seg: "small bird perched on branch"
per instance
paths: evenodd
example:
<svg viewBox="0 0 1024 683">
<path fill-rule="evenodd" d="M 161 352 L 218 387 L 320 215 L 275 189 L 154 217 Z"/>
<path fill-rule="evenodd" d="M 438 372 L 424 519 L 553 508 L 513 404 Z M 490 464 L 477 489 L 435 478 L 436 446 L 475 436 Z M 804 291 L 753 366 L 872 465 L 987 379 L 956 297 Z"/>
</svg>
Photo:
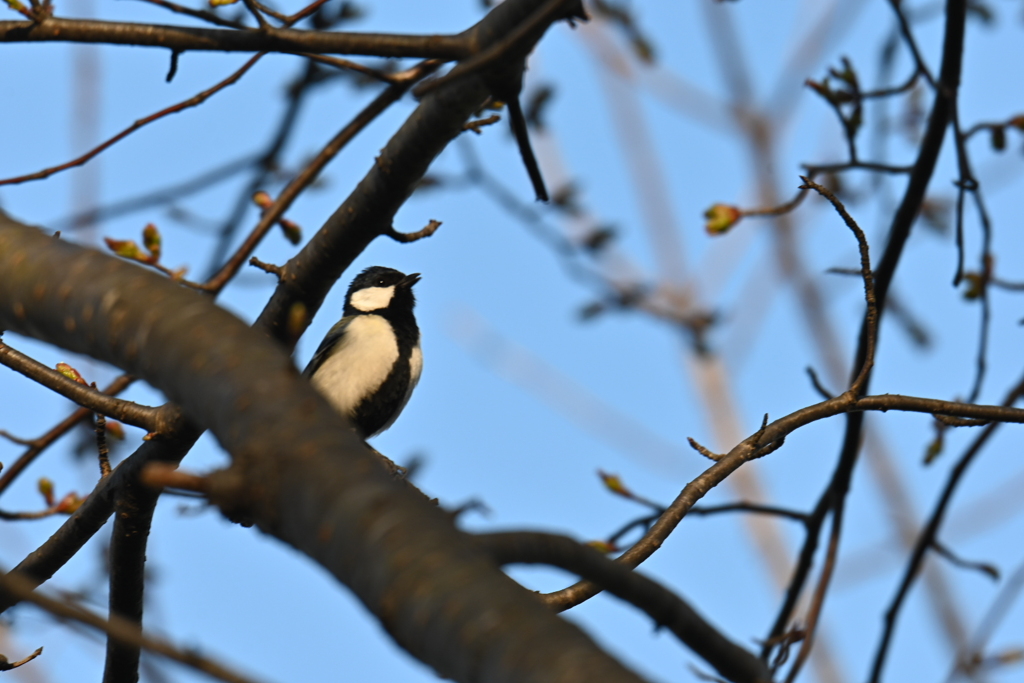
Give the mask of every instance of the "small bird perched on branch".
<svg viewBox="0 0 1024 683">
<path fill-rule="evenodd" d="M 411 288 L 421 279 L 418 273 L 407 275 L 391 268 L 373 266 L 360 273 L 352 282 L 346 295 L 343 318 L 330 329 L 303 373 L 336 410 L 351 421 L 363 438 L 372 437 L 390 427 L 406 405 L 420 377 L 422 365 L 419 330 L 412 311 L 416 302 Z"/>
</svg>

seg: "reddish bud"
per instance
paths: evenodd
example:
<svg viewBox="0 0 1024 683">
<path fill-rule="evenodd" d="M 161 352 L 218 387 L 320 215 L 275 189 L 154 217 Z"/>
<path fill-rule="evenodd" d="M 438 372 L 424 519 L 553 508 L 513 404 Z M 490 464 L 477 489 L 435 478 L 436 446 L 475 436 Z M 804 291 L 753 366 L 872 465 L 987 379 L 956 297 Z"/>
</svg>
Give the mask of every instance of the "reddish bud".
<svg viewBox="0 0 1024 683">
<path fill-rule="evenodd" d="M 107 419 L 106 422 L 106 431 L 109 436 L 117 440 L 123 441 L 125 438 L 125 433 L 123 425 L 119 422 L 115 420 Z"/>
<path fill-rule="evenodd" d="M 80 498 L 74 491 L 66 495 L 60 502 L 55 509 L 56 512 L 68 514 L 73 514 L 81 506 L 85 499 Z"/>
<path fill-rule="evenodd" d="M 708 233 L 713 235 L 722 234 L 730 230 L 742 218 L 742 214 L 741 210 L 734 206 L 719 203 L 715 204 L 705 211 L 704 216 L 706 220 L 705 228 Z"/>
<path fill-rule="evenodd" d="M 290 220 L 282 217 L 278 222 L 282 229 L 287 240 L 293 245 L 297 245 L 301 242 L 302 236 L 301 228 L 297 224 Z"/>
<path fill-rule="evenodd" d="M 161 253 L 162 239 L 160 232 L 153 223 L 148 223 L 143 230 L 143 239 L 145 248 L 149 251 L 153 262 L 158 261 Z"/>
<path fill-rule="evenodd" d="M 597 550 L 603 554 L 609 554 L 617 551 L 619 549 L 613 544 L 608 542 L 597 540 L 586 542 L 586 545 Z"/>
<path fill-rule="evenodd" d="M 62 362 L 56 365 L 56 370 L 66 377 L 81 384 L 88 386 L 88 384 L 82 377 L 78 371 L 68 364 Z"/>
<path fill-rule="evenodd" d="M 106 244 L 115 254 L 124 258 L 141 261 L 145 261 L 147 258 L 135 242 L 131 240 L 117 240 L 110 238 L 103 238 Z"/>
<path fill-rule="evenodd" d="M 606 487 L 608 489 L 614 493 L 626 497 L 632 497 L 633 493 L 627 489 L 618 475 L 609 474 L 599 470 L 598 472 L 599 476 Z"/>
<path fill-rule="evenodd" d="M 269 209 L 274 203 L 270 195 L 266 192 L 261 190 L 256 192 L 252 196 L 252 200 L 256 206 L 263 210 Z"/>
<path fill-rule="evenodd" d="M 40 493 L 46 502 L 47 507 L 53 506 L 54 502 L 54 486 L 53 481 L 45 477 L 39 479 L 37 486 Z"/>
<path fill-rule="evenodd" d="M 964 273 L 963 279 L 967 284 L 967 288 L 964 293 L 964 298 L 968 300 L 974 300 L 979 298 L 983 295 L 985 287 L 985 280 L 979 273 L 973 272 Z"/>
</svg>

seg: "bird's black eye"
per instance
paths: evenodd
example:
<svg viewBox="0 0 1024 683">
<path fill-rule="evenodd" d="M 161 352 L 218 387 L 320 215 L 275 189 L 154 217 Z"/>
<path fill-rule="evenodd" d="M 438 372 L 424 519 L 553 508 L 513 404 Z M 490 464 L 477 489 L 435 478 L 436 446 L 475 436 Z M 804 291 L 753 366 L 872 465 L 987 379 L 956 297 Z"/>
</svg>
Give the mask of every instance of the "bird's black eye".
<svg viewBox="0 0 1024 683">
<path fill-rule="evenodd" d="M 379 279 L 377 283 L 380 287 L 381 286 L 385 285 L 385 281 L 382 277 L 382 279 Z"/>
</svg>

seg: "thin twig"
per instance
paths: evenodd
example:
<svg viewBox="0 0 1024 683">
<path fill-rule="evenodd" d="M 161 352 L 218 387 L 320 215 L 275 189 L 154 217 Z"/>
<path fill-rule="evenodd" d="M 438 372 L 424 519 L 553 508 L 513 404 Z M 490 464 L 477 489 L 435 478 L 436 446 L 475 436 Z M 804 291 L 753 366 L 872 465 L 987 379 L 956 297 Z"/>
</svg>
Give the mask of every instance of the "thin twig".
<svg viewBox="0 0 1024 683">
<path fill-rule="evenodd" d="M 61 165 L 50 167 L 34 173 L 0 180 L 0 186 L 14 184 L 43 179 L 62 171 L 79 166 L 84 164 L 117 142 L 146 125 L 165 116 L 179 112 L 189 108 L 197 106 L 214 94 L 235 83 L 266 53 L 260 52 L 252 57 L 239 69 L 222 81 L 190 98 L 138 120 L 130 126 L 86 153 Z"/>
<path fill-rule="evenodd" d="M 21 667 L 41 655 L 43 651 L 43 647 L 39 647 L 31 654 L 21 660 L 10 662 L 4 661 L 0 666 L 0 671 L 9 671 Z"/>
<path fill-rule="evenodd" d="M 789 213 L 799 207 L 809 192 L 805 189 L 799 189 L 797 193 L 793 199 L 779 206 L 757 209 L 740 209 L 740 215 L 744 217 L 755 217 L 760 216 L 777 217 Z"/>
<path fill-rule="evenodd" d="M 876 162 L 854 161 L 844 163 L 828 164 L 802 164 L 802 167 L 810 174 L 819 174 L 838 173 L 850 170 L 861 170 L 871 172 L 894 174 L 908 174 L 913 172 L 914 166 L 903 166 L 893 165 Z"/>
<path fill-rule="evenodd" d="M 880 679 L 899 614 L 912 584 L 918 575 L 928 549 L 934 547 L 938 532 L 954 493 L 968 467 L 983 447 L 999 427 L 1000 423 L 993 423 L 984 429 L 967 448 L 952 470 L 930 516 L 920 533 L 906 565 L 900 584 L 884 616 L 884 627 L 874 657 L 870 679 L 871 683 L 877 683 Z M 1024 393 L 1024 378 L 1007 395 L 1002 405 L 1011 407 Z"/>
<path fill-rule="evenodd" d="M 877 342 L 877 331 L 879 312 L 870 260 L 869 248 L 865 234 L 849 214 L 840 200 L 828 189 L 805 176 L 801 176 L 805 187 L 813 189 L 829 201 L 853 233 L 858 243 L 861 263 L 861 275 L 864 281 L 865 297 L 867 309 L 864 320 L 866 335 L 866 349 L 863 363 L 856 378 L 848 390 L 855 394 L 863 393 L 874 362 L 875 349 Z"/>
<path fill-rule="evenodd" d="M 814 369 L 810 365 L 805 369 L 815 389 L 825 400 L 833 399 L 835 395 L 828 391 L 823 385 Z"/>
<path fill-rule="evenodd" d="M 111 472 L 111 467 L 109 457 L 109 451 L 106 439 L 106 419 L 101 413 L 95 413 L 95 429 L 101 477 L 107 477 Z"/>
<path fill-rule="evenodd" d="M 396 231 L 392 226 L 384 233 L 389 237 L 401 243 L 410 243 L 433 235 L 442 224 L 440 221 L 431 219 L 425 227 L 417 231 L 410 233 L 404 233 Z"/>
<path fill-rule="evenodd" d="M 934 414 L 933 417 L 944 425 L 954 427 L 968 427 L 985 426 L 991 423 L 986 420 L 963 418 L 958 418 L 940 414 Z"/>
<path fill-rule="evenodd" d="M 912 33 L 909 22 L 903 11 L 903 6 L 900 0 L 889 0 L 890 3 L 899 23 L 900 31 L 905 43 L 910 50 L 919 73 L 924 76 L 931 87 L 936 88 L 937 84 L 921 54 Z"/>
<path fill-rule="evenodd" d="M 239 270 L 262 239 L 283 215 L 295 200 L 319 175 L 322 170 L 344 147 L 352 139 L 389 106 L 400 98 L 408 89 L 414 80 L 410 79 L 389 86 L 343 128 L 336 135 L 284 189 L 263 213 L 257 225 L 228 261 L 201 287 L 207 292 L 219 292 Z M 428 59 L 409 70 L 421 78 L 438 67 L 440 63 Z"/>
<path fill-rule="evenodd" d="M 249 260 L 249 264 L 262 270 L 265 272 L 275 275 L 280 279 L 283 273 L 283 268 L 280 266 L 264 262 L 253 255 Z"/>
<path fill-rule="evenodd" d="M 41 436 L 26 442 L 30 447 L 11 464 L 6 467 L 0 475 L 0 495 L 6 490 L 18 475 L 34 461 L 48 447 L 78 424 L 93 415 L 93 411 L 83 408 L 78 408 L 62 421 Z M 102 391 L 107 395 L 114 395 L 122 393 L 135 379 L 128 375 L 122 375 L 116 379 Z"/>
<path fill-rule="evenodd" d="M 493 114 L 485 118 L 477 119 L 466 122 L 463 126 L 464 130 L 471 131 L 480 136 L 482 128 L 499 122 L 502 118 L 497 114 Z"/>
<path fill-rule="evenodd" d="M 160 409 L 116 398 L 70 379 L 0 341 L 0 364 L 12 369 L 88 409 L 144 429 L 150 432 L 157 432 L 165 427 L 167 415 Z"/>
<path fill-rule="evenodd" d="M 738 503 L 726 504 L 711 506 L 694 506 L 688 511 L 690 515 L 706 516 L 726 512 L 747 512 L 785 518 L 807 524 L 808 514 L 782 507 L 743 502 Z"/>
<path fill-rule="evenodd" d="M 226 683 L 255 683 L 255 679 L 244 676 L 194 651 L 179 649 L 162 639 L 141 633 L 136 624 L 115 615 L 106 619 L 78 605 L 49 597 L 35 591 L 31 581 L 17 574 L 0 574 L 0 589 L 17 597 L 20 601 L 32 603 L 59 619 L 69 619 L 89 626 L 122 642 L 136 645 L 168 659 L 175 661 Z"/>
<path fill-rule="evenodd" d="M 245 29 L 244 25 L 238 22 L 224 18 L 210 11 L 193 9 L 167 0 L 141 0 L 145 2 L 167 9 L 173 12 L 183 14 L 206 21 L 212 24 L 223 26 L 236 29 Z"/>
<path fill-rule="evenodd" d="M 348 71 L 356 72 L 382 82 L 392 84 L 400 82 L 394 75 L 364 65 L 350 60 L 338 57 L 308 53 L 299 53 L 299 55 L 312 61 Z"/>
<path fill-rule="evenodd" d="M 932 549 L 939 555 L 955 566 L 979 572 L 983 574 L 994 581 L 999 581 L 1000 577 L 1000 572 L 993 564 L 966 560 L 960 557 L 944 544 L 935 539 L 932 543 Z"/>
</svg>

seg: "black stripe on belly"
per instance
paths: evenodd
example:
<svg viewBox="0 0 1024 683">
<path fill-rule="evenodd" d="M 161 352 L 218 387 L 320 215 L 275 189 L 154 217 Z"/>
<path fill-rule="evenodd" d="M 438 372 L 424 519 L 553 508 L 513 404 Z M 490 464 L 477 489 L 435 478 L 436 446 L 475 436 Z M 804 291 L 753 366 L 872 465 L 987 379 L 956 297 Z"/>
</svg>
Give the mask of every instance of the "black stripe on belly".
<svg viewBox="0 0 1024 683">
<path fill-rule="evenodd" d="M 390 422 L 405 400 L 411 379 L 410 358 L 412 349 L 408 347 L 400 351 L 400 355 L 393 368 L 384 382 L 371 399 L 363 400 L 356 409 L 352 419 L 364 438 L 374 435 Z"/>
</svg>

